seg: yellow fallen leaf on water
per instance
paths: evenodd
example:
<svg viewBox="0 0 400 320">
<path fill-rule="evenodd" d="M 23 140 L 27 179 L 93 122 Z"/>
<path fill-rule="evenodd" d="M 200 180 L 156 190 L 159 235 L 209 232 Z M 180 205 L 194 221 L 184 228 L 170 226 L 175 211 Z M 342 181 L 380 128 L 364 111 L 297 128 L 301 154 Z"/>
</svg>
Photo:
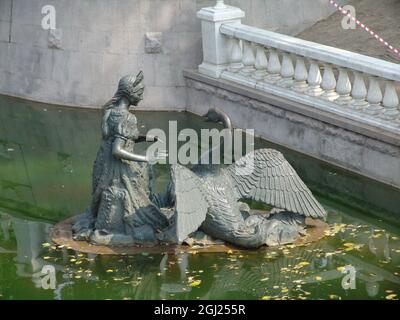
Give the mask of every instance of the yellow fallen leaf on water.
<svg viewBox="0 0 400 320">
<path fill-rule="evenodd" d="M 338 232 L 342 231 L 342 229 L 346 227 L 346 224 L 335 224 L 328 230 L 327 230 L 324 232 L 326 236 L 333 236 L 337 234 Z"/>
<path fill-rule="evenodd" d="M 69 262 L 76 262 L 77 260 L 73 258 L 69 260 L 71 261 Z"/>
<path fill-rule="evenodd" d="M 113 280 L 116 281 L 122 281 L 125 279 L 121 277 L 113 277 Z"/>
<path fill-rule="evenodd" d="M 397 294 L 391 294 L 387 296 L 386 297 L 387 300 L 392 300 L 396 298 L 397 296 Z"/>
<path fill-rule="evenodd" d="M 48 256 L 43 257 L 44 260 L 47 260 L 51 258 Z"/>
<path fill-rule="evenodd" d="M 198 286 L 200 285 L 202 281 L 200 280 L 194 280 L 193 282 L 189 283 L 189 286 L 193 287 Z"/>
<path fill-rule="evenodd" d="M 270 300 L 271 298 L 271 296 L 265 296 L 261 297 L 261 300 Z"/>
<path fill-rule="evenodd" d="M 269 279 L 267 276 L 266 278 L 264 278 L 260 280 L 261 282 L 266 281 L 270 280 Z"/>
<path fill-rule="evenodd" d="M 310 263 L 306 261 L 303 261 L 299 263 L 298 266 L 303 267 L 309 265 Z"/>
<path fill-rule="evenodd" d="M 344 243 L 343 246 L 348 247 L 353 247 L 354 245 L 354 243 Z"/>
<path fill-rule="evenodd" d="M 338 267 L 336 268 L 338 271 L 343 273 L 345 271 L 345 267 L 343 266 Z"/>
<path fill-rule="evenodd" d="M 322 280 L 322 277 L 318 276 L 317 277 L 316 275 L 315 280 L 320 281 Z"/>
<path fill-rule="evenodd" d="M 283 293 L 285 293 L 289 291 L 288 288 L 284 288 L 280 291 Z"/>
<path fill-rule="evenodd" d="M 107 269 L 106 272 L 108 273 L 112 273 L 115 271 L 111 269 Z"/>
</svg>

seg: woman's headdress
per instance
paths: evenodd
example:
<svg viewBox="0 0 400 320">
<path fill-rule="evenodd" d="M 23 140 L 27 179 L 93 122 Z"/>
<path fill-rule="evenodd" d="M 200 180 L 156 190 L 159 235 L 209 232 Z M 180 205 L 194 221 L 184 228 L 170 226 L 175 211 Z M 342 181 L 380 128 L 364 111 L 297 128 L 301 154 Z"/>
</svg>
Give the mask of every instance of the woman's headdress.
<svg viewBox="0 0 400 320">
<path fill-rule="evenodd" d="M 142 82 L 144 78 L 143 73 L 141 70 L 136 77 L 132 75 L 127 75 L 121 78 L 119 82 L 118 87 L 117 94 L 124 95 L 129 98 L 131 96 L 135 94 L 138 90 L 137 86 Z"/>
<path fill-rule="evenodd" d="M 144 80 L 143 72 L 141 70 L 137 75 L 136 77 L 132 75 L 127 75 L 121 78 L 118 84 L 118 88 L 117 91 L 112 99 L 107 102 L 103 107 L 104 109 L 108 109 L 112 107 L 114 103 L 118 101 L 121 97 L 125 97 L 129 99 L 130 101 L 133 96 L 135 96 L 136 92 L 139 91 L 138 85 Z"/>
</svg>

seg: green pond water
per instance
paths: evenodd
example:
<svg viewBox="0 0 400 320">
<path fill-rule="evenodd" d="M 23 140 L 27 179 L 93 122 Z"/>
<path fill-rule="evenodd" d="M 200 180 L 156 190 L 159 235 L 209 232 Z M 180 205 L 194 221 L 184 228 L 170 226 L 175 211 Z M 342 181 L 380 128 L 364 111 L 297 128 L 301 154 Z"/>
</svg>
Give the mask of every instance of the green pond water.
<svg viewBox="0 0 400 320">
<path fill-rule="evenodd" d="M 331 166 L 306 156 L 261 140 L 255 140 L 256 148 L 272 147 L 281 151 L 329 212 L 330 233 L 323 240 L 300 247 L 286 247 L 237 253 L 151 254 L 144 253 L 132 256 L 98 256 L 91 254 L 81 254 L 70 249 L 54 246 L 49 238 L 49 229 L 57 222 L 82 212 L 89 202 L 92 165 L 99 145 L 101 114 L 99 110 L 79 110 L 41 104 L 0 96 L 0 299 L 397 299 L 400 295 L 400 191 Z M 154 127 L 168 129 L 168 120 L 178 120 L 178 128 L 209 128 L 214 126 L 191 114 L 174 112 L 136 112 L 143 133 Z M 56 268 L 56 289 L 43 289 L 41 283 L 41 270 L 47 264 Z M 355 273 L 355 289 L 343 289 L 342 282 L 346 274 L 341 272 L 345 266 L 350 266 Z M 158 166 L 156 170 L 158 184 L 161 189 L 168 179 L 168 166 Z"/>
</svg>

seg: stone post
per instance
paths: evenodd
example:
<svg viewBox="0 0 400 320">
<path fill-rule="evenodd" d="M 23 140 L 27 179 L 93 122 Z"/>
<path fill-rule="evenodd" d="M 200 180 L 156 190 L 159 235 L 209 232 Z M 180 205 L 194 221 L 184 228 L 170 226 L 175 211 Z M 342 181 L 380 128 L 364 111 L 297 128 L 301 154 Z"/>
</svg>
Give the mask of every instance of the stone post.
<svg viewBox="0 0 400 320">
<path fill-rule="evenodd" d="M 202 35 L 203 55 L 203 62 L 198 68 L 199 72 L 208 76 L 215 78 L 219 78 L 221 73 L 227 66 L 230 62 L 229 39 L 221 34 L 219 30 L 222 24 L 241 24 L 241 20 L 245 15 L 244 11 L 238 8 L 226 5 L 221 1 L 217 1 L 216 6 L 212 7 L 203 8 L 197 13 L 197 17 L 201 20 Z"/>
</svg>

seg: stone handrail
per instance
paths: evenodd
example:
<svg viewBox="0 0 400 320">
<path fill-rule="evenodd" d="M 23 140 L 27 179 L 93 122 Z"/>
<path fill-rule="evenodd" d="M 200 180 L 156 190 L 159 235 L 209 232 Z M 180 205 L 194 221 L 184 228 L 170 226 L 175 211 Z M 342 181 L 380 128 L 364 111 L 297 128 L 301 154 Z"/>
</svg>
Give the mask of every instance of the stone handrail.
<svg viewBox="0 0 400 320">
<path fill-rule="evenodd" d="M 199 72 L 215 78 L 221 78 L 272 94 L 278 95 L 317 108 L 328 110 L 346 117 L 399 132 L 400 124 L 399 95 L 400 65 L 371 57 L 277 33 L 241 24 L 245 12 L 235 7 L 226 6 L 222 7 L 204 8 L 197 13 L 202 22 L 203 50 L 203 62 L 199 67 Z"/>
<path fill-rule="evenodd" d="M 283 51 L 324 62 L 362 72 L 391 80 L 400 81 L 400 64 L 396 64 L 349 51 L 312 42 L 266 30 L 245 25 L 237 25 L 223 24 L 220 28 L 220 32 L 225 35 L 235 38 L 244 40 L 270 47 Z"/>
</svg>

